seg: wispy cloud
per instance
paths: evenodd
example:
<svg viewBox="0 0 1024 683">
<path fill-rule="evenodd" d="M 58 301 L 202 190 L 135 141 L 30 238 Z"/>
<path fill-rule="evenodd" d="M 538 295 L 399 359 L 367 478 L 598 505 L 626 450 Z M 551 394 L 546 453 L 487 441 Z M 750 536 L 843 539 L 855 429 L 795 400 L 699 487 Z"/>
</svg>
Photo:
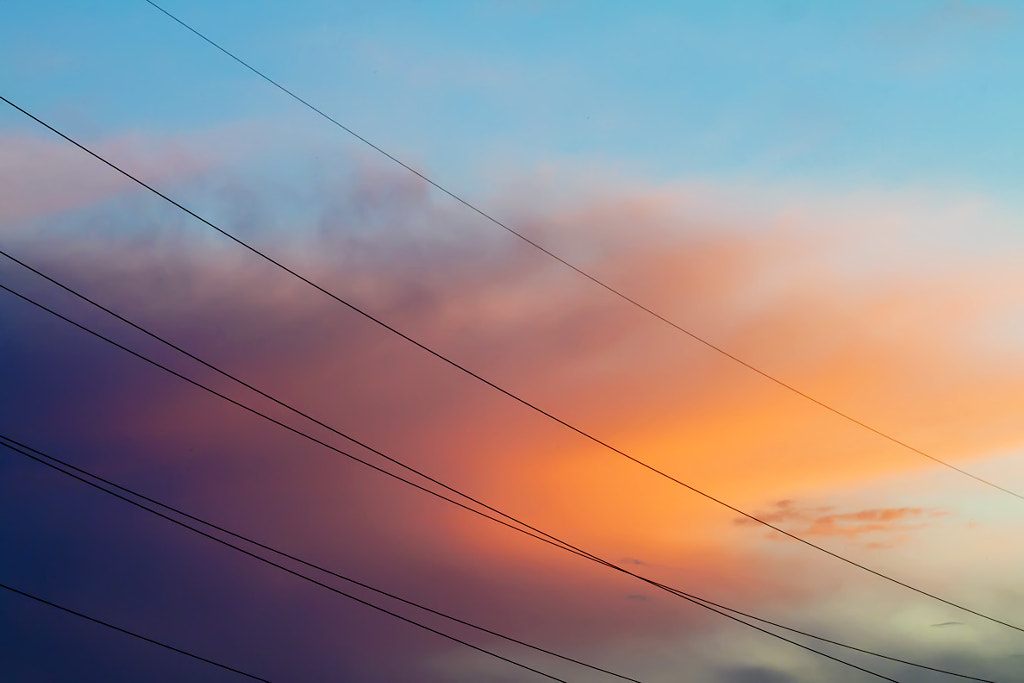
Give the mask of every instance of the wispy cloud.
<svg viewBox="0 0 1024 683">
<path fill-rule="evenodd" d="M 0 223 L 9 222 L 83 207 L 137 188 L 132 182 L 62 140 L 39 137 L 7 134 L 0 137 Z M 154 182 L 177 180 L 191 176 L 209 167 L 212 162 L 209 153 L 182 140 L 153 138 L 136 134 L 89 143 L 98 153 L 122 164 L 144 179 Z"/>
<path fill-rule="evenodd" d="M 866 509 L 848 512 L 837 512 L 834 506 L 805 507 L 792 500 L 783 500 L 775 503 L 769 511 L 758 514 L 759 518 L 782 527 L 798 535 L 818 537 L 837 536 L 856 538 L 869 534 L 890 534 L 910 531 L 927 526 L 931 520 L 949 514 L 943 510 L 912 507 Z M 735 523 L 746 527 L 757 524 L 748 518 L 736 518 Z M 885 547 L 880 541 L 872 541 L 871 547 Z"/>
<path fill-rule="evenodd" d="M 747 608 L 766 600 L 806 600 L 814 592 L 772 563 L 771 549 L 751 549 L 718 510 L 528 413 L 263 265 L 205 243 L 143 244 L 122 238 L 135 216 L 112 216 L 104 249 L 82 249 L 79 241 L 23 240 L 19 254 L 187 347 L 402 460 L 621 563 Z M 516 243 L 458 217 L 428 195 L 393 178 L 370 175 L 318 195 L 313 229 L 259 237 L 267 250 L 282 250 L 301 270 L 409 333 L 566 418 L 689 481 L 743 504 L 780 491 L 860 480 L 897 467 L 888 453 L 828 421 L 816 422 L 749 380 L 744 371 L 668 332 Z M 517 631 L 594 647 L 620 637 L 675 637 L 699 631 L 703 616 L 668 599 L 638 599 L 637 586 L 426 501 L 177 384 L 46 324 L 5 300 L 17 334 L 4 356 L 33 377 L 36 404 L 11 395 L 7 415 L 28 430 L 59 423 L 64 444 L 102 443 L 109 471 L 151 478 L 212 511 L 265 528 L 384 583 Z M 712 201 L 694 210 L 694 195 L 634 188 L 619 195 L 596 190 L 531 223 L 532 235 L 579 246 L 578 261 L 730 348 L 734 346 L 834 396 L 873 396 L 878 414 L 901 409 L 903 398 L 869 390 L 928 376 L 912 363 L 928 330 L 957 326 L 976 311 L 923 307 L 921 296 L 942 298 L 935 289 L 907 287 L 908 271 L 883 288 L 877 270 L 853 262 L 842 278 L 818 262 L 851 239 L 842 230 L 808 239 L 741 220 L 726 206 L 717 222 Z M 933 412 L 967 410 L 983 395 L 993 407 L 990 424 L 1018 423 L 1020 378 L 1009 365 L 970 351 L 972 340 L 951 333 L 939 354 L 951 374 L 966 378 L 959 392 L 920 390 L 911 415 L 933 430 Z M 937 522 L 943 510 L 898 505 L 849 509 L 782 500 L 763 511 L 765 518 L 810 537 L 833 536 L 884 544 L 905 531 Z M 916 312 L 927 325 L 893 337 L 868 331 L 850 321 L 875 321 L 879 311 Z M 948 285 L 966 299 L 990 298 L 988 290 L 964 276 Z M 979 427 L 946 423 L 943 427 L 968 442 Z M 61 364 L 88 357 L 73 373 Z"/>
</svg>

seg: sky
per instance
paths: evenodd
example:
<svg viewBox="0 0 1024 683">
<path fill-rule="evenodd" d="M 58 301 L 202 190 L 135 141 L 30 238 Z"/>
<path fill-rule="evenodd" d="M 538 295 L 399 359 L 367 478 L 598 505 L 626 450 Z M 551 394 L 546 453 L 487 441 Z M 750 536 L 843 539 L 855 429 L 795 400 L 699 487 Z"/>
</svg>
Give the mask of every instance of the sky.
<svg viewBox="0 0 1024 683">
<path fill-rule="evenodd" d="M 457 618 L 643 682 L 798 683 L 878 680 L 420 492 L 339 452 L 443 493 L 438 481 L 634 573 L 756 616 L 863 649 L 1001 683 L 1024 673 L 1024 633 L 894 584 L 749 520 L 739 510 L 886 576 L 1016 627 L 1023 627 L 1024 410 L 1024 136 L 1024 5 L 986 2 L 368 2 L 167 0 L 161 5 L 361 136 L 526 238 L 687 331 L 676 330 L 468 208 L 268 84 L 146 3 L 58 0 L 0 8 L 0 95 L 348 303 L 343 304 L 289 275 L 0 102 L 0 250 L 319 421 L 315 424 L 160 344 L 1 256 L 0 284 L 323 443 L 317 443 L 200 389 L 0 290 L 0 435 L 302 559 Z M 0 452 L 0 583 L 271 681 L 502 682 L 544 678 L 295 578 L 140 510 L 5 448 Z M 24 681 L 228 681 L 245 679 L 5 591 L 0 591 L 0 679 Z M 285 560 L 285 566 L 419 622 L 570 682 L 617 679 L 472 630 Z M 793 636 L 795 640 L 903 683 L 962 680 Z M 487 381 L 477 379 L 360 314 L 356 308 Z M 434 478 L 421 480 L 381 454 Z"/>
</svg>

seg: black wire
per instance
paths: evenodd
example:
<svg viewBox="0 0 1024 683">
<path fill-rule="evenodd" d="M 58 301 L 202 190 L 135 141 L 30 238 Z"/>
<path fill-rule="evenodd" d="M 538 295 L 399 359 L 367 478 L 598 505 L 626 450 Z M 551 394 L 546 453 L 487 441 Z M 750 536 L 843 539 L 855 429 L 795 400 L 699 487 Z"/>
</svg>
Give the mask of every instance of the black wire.
<svg viewBox="0 0 1024 683">
<path fill-rule="evenodd" d="M 801 648 L 874 675 L 871 671 L 827 654 L 806 645 L 746 622 L 732 614 L 721 611 L 718 607 L 733 613 L 748 616 L 744 613 L 689 594 L 654 581 L 593 555 L 504 513 L 498 512 L 509 519 L 523 525 L 526 529 L 518 527 L 411 482 L 363 461 L 321 441 L 221 394 L 125 347 L 90 329 L 0 284 L 0 288 L 7 291 L 92 335 L 125 351 L 194 385 L 306 438 L 359 462 L 469 511 L 549 544 L 636 578 L 652 586 L 668 592 L 687 601 Z M 810 636 L 819 640 L 913 666 L 932 669 L 926 666 L 876 653 L 817 636 Z M 808 634 L 758 617 L 750 617 L 757 620 L 795 633 Z M 965 677 L 952 672 L 943 672 L 958 676 Z"/>
<path fill-rule="evenodd" d="M 272 683 L 266 679 L 253 675 L 232 667 L 159 641 L 69 608 L 5 584 L 0 583 L 0 587 L 22 596 L 111 629 L 203 662 L 232 672 L 248 678 L 266 683 Z"/>
<path fill-rule="evenodd" d="M 627 680 L 640 683 L 634 679 L 589 665 L 489 630 L 402 598 L 293 555 L 188 513 L 178 508 L 159 501 L 20 442 L 6 435 L 0 434 L 0 444 L 33 460 L 106 492 L 105 488 L 61 469 L 72 470 L 108 486 L 255 546 L 311 568 L 418 608 L 521 645 Z M 693 603 L 709 605 L 782 629 L 834 645 L 899 663 L 982 683 L 996 683 L 990 680 L 949 671 L 889 656 L 795 629 L 758 617 L 748 614 L 635 574 L 580 550 L 577 554 L 636 578 L 652 586 Z M 151 512 L 149 508 L 134 501 L 116 496 L 136 506 Z M 194 530 L 192 526 L 173 520 L 178 524 Z"/>
<path fill-rule="evenodd" d="M 511 392 L 443 355 L 352 304 L 192 211 L 168 196 L 129 173 L 0 95 L 0 99 L 106 165 L 258 256 L 288 273 L 356 313 L 388 330 L 447 364 L 471 376 L 519 403 L 655 474 L 740 515 L 802 544 L 892 583 L 952 607 L 1015 630 L 1024 632 L 1023 628 L 984 614 L 913 586 L 825 548 L 754 515 L 738 508 L 643 461 L 594 436 Z"/>
<path fill-rule="evenodd" d="M 676 323 L 570 262 L 501 221 L 381 148 L 265 74 L 151 0 L 144 1 L 215 48 L 295 100 L 371 148 L 496 226 L 501 228 L 622 300 L 643 311 L 707 347 L 795 394 L 842 418 L 891 442 L 983 484 L 1023 500 L 1024 496 L 938 458 L 861 421 L 844 412 L 825 403 L 727 351 L 723 348 Z"/>
<path fill-rule="evenodd" d="M 392 472 L 377 466 L 293 427 L 185 376 L 116 342 L 5 286 L 0 283 L 0 288 L 90 334 L 134 356 L 238 407 L 279 426 L 310 441 L 392 478 L 401 481 L 422 491 L 503 525 L 532 536 L 552 545 L 559 546 L 557 542 L 517 527 L 503 520 L 496 518 L 402 477 Z"/>
<path fill-rule="evenodd" d="M 536 533 L 527 535 L 540 540 L 552 539 L 552 544 L 579 556 L 641 580 L 651 586 L 690 601 L 699 601 L 741 616 L 791 632 L 855 651 L 911 666 L 978 681 L 986 680 L 936 668 L 864 649 L 790 627 L 737 610 L 666 585 L 632 572 L 588 552 L 458 490 L 443 484 L 446 489 L 478 504 L 499 515 Z M 355 442 L 381 456 L 433 481 L 437 481 L 420 472 L 361 442 L 356 441 L 350 436 L 265 392 L 196 356 L 177 345 L 145 328 L 4 251 L 0 250 L 0 254 L 40 277 L 141 332 L 227 378 L 252 390 L 287 409 L 328 429 L 338 435 Z M 327 573 L 333 572 L 244 537 L 237 537 Z M 0 437 L 73 469 L 79 469 L 72 465 L 1 435 Z M 193 517 L 173 508 L 167 508 L 231 535 L 238 535 L 210 523 Z M 94 474 L 78 470 L 117 488 L 123 488 Z M 166 508 L 164 504 L 132 491 L 128 492 Z M 488 519 L 495 521 L 491 516 L 483 515 Z M 537 533 L 547 538 L 538 538 Z M 513 526 L 517 531 L 524 531 Z"/>
<path fill-rule="evenodd" d="M 345 592 L 337 588 L 300 573 L 281 564 L 245 549 L 143 505 L 75 474 L 64 470 L 10 444 L 0 441 L 0 444 L 79 481 L 105 492 L 119 499 L 225 546 L 232 548 L 252 558 L 326 589 L 330 591 L 405 622 L 441 636 L 455 642 L 555 681 L 562 683 L 568 682 L 526 665 L 401 615 Z"/>
<path fill-rule="evenodd" d="M 257 547 L 365 589 L 459 624 L 556 658 L 634 683 L 642 683 L 636 679 L 566 656 L 486 628 L 423 605 L 352 578 L 213 523 L 128 488 L 60 459 L 19 442 L 0 433 L 0 444 L 40 463 L 115 496 L 135 506 L 155 514 L 159 514 L 146 506 L 112 492 L 105 488 L 62 469 L 72 470 L 137 498 Z M 208 537 L 212 537 L 185 523 L 160 515 L 165 519 Z M 57 463 L 60 467 L 48 462 L 44 458 Z M 236 545 L 229 546 L 238 550 Z"/>
<path fill-rule="evenodd" d="M 235 549 L 251 557 L 276 567 L 293 575 L 311 582 L 334 592 L 385 612 L 387 611 L 345 593 L 333 587 L 306 576 L 254 553 L 250 552 L 231 543 L 195 528 L 185 523 L 163 514 L 117 493 L 104 488 L 98 484 L 89 481 L 84 478 L 67 471 L 32 455 L 26 451 L 5 442 L 6 441 L 16 442 L 3 436 L 0 445 L 19 453 L 51 468 L 61 472 L 79 481 L 94 487 L 162 518 L 224 545 Z M 832 660 L 893 683 L 901 683 L 896 680 L 817 650 L 796 642 L 752 624 L 748 624 L 737 618 L 707 605 L 701 605 L 708 609 L 762 632 L 791 643 Z M 394 616 L 469 646 L 491 655 L 548 677 L 554 678 L 548 675 L 472 645 L 395 614 L 388 612 Z M 243 536 L 237 535 L 232 532 L 225 532 L 247 541 Z M 155 503 L 170 510 L 177 510 L 159 503 Z M 186 516 L 208 524 L 191 516 L 182 514 Z M 209 527 L 221 529 L 209 523 Z M 689 600 L 697 604 L 702 604 L 694 600 Z M 55 460 L 51 456 L 44 456 Z M 290 557 L 284 553 L 279 554 Z M 271 549 L 274 553 L 278 551 Z M 129 491 L 119 486 L 123 490 Z"/>
<path fill-rule="evenodd" d="M 910 666 L 968 680 L 979 681 L 985 683 L 997 683 L 991 680 L 951 671 L 907 660 L 851 645 L 798 629 L 784 625 L 731 608 L 724 606 L 712 601 L 689 594 L 672 587 L 656 582 L 648 581 L 654 586 L 667 592 L 689 600 L 709 604 L 759 622 L 768 624 L 780 629 L 853 651 Z"/>
<path fill-rule="evenodd" d="M 306 419 L 402 468 L 490 511 L 559 543 L 554 537 L 493 507 L 488 504 L 445 483 L 403 462 L 396 459 L 360 440 L 275 397 L 234 375 L 198 357 L 181 347 L 139 325 L 4 251 L 0 250 L 0 254 L 24 268 L 124 323 L 208 368 L 256 393 L 293 413 Z M 369 464 L 357 457 L 341 453 L 363 464 Z M 214 390 L 214 394 L 222 398 L 227 398 Z M 163 365 L 155 364 L 162 369 L 167 370 Z M 263 417 L 267 417 L 261 413 L 255 413 Z M 317 443 L 324 444 L 314 439 Z M 142 358 L 150 362 L 148 358 Z"/>
</svg>

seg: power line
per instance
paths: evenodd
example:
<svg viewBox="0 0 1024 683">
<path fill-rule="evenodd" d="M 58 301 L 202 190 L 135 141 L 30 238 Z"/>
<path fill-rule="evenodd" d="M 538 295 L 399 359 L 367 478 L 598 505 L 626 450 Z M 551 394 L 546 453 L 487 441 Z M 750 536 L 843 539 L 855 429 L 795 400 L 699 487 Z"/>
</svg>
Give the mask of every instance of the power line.
<svg viewBox="0 0 1024 683">
<path fill-rule="evenodd" d="M 859 669 L 859 667 L 805 645 L 746 622 L 734 615 L 738 615 L 788 631 L 852 650 L 916 667 L 976 680 L 984 680 L 948 671 L 942 670 L 849 645 L 763 619 L 657 582 L 596 556 L 453 488 L 445 486 L 451 491 L 486 508 L 524 528 L 515 525 L 425 488 L 364 461 L 234 400 L 154 361 L 0 284 L 0 288 L 100 339 L 231 403 L 316 443 L 455 505 L 514 530 L 642 581 L 647 584 L 769 635 L 812 652 Z M 179 347 L 148 331 L 7 254 L 3 254 L 78 297 L 122 320 L 175 349 Z M 229 378 L 248 387 L 244 382 L 182 350 L 186 354 Z M 352 438 L 328 426 L 332 430 L 345 438 Z M 282 405 L 294 411 L 298 411 L 282 401 Z M 57 459 L 35 450 L 41 456 Z M 17 444 L 12 438 L 2 437 Z M 18 445 L 33 450 L 23 444 Z"/>
<path fill-rule="evenodd" d="M 463 492 L 389 455 L 294 406 L 277 398 L 246 381 L 202 359 L 176 344 L 156 334 L 6 252 L 0 249 L 1 255 L 85 302 L 228 379 L 250 390 L 295 414 L 369 451 L 391 463 L 436 485 L 530 530 L 540 534 L 557 543 L 557 539 L 489 505 L 481 500 Z M 233 403 L 245 409 L 250 409 L 175 372 L 159 364 L 153 363 L 159 368 L 170 372 L 176 376 Z M 389 475 L 386 470 L 381 470 L 361 459 L 346 452 L 336 451 L 340 454 Z M 119 347 L 148 362 L 153 362 L 115 343 Z M 336 450 L 316 439 L 312 440 L 318 444 Z M 249 410 L 257 415 L 269 419 L 261 412 Z M 421 488 L 409 481 L 398 477 L 405 483 Z M 465 507 L 449 498 L 442 496 L 446 500 Z M 270 419 L 281 426 L 288 427 Z M 65 318 L 67 322 L 75 323 Z"/>
<path fill-rule="evenodd" d="M 230 536 L 308 567 L 453 621 L 544 653 L 637 683 L 635 680 L 537 647 L 456 618 L 381 590 L 228 529 L 128 488 L 4 435 L 0 433 L 0 444 L 28 458 L 105 492 L 110 493 L 104 486 L 115 489 Z M 789 627 L 739 611 L 638 575 L 581 551 L 581 555 L 641 580 L 650 585 L 692 602 L 697 601 L 791 632 L 855 651 L 926 670 L 984 683 L 996 683 L 990 680 L 958 673 L 921 664 L 856 647 Z M 133 500 L 114 494 L 126 502 L 151 512 L 151 509 Z M 72 473 L 78 473 L 103 484 L 103 487 Z M 190 529 L 194 528 L 177 520 L 168 520 Z"/>
<path fill-rule="evenodd" d="M 436 358 L 485 384 L 504 395 L 612 452 L 669 481 L 757 523 L 842 562 L 924 596 L 982 618 L 1024 633 L 1023 628 L 984 614 L 911 585 L 825 548 L 726 502 L 651 465 L 524 399 L 416 340 L 337 295 L 204 218 L 171 198 L 0 95 L 0 99 L 88 154 L 249 251 L 367 319 L 386 329 Z M 4 286 L 7 291 L 23 296 Z"/>
<path fill-rule="evenodd" d="M 70 294 L 176 351 L 229 379 L 249 389 L 294 413 L 323 427 L 418 475 L 442 486 L 447 490 L 475 503 L 533 532 L 526 535 L 551 543 L 579 556 L 636 578 L 654 587 L 690 601 L 696 600 L 727 611 L 783 630 L 855 651 L 912 666 L 975 680 L 983 680 L 909 661 L 860 648 L 787 626 L 746 613 L 657 582 L 622 568 L 502 511 L 466 493 L 445 484 L 397 460 L 326 423 L 263 391 L 234 375 L 202 359 L 174 343 L 129 319 L 8 253 L 0 250 L 1 255 Z M 17 444 L 69 467 L 74 466 L 21 444 Z M 117 484 L 104 480 L 106 484 L 120 488 Z M 295 561 L 306 562 L 282 553 Z M 197 520 L 209 526 L 216 526 L 202 520 Z M 243 539 L 257 545 L 261 545 L 250 539 Z M 498 521 L 487 515 L 483 515 L 489 520 Z M 330 571 L 310 564 L 321 571 Z M 161 503 L 147 499 L 156 504 L 167 507 Z M 93 474 L 85 473 L 95 478 L 102 479 Z M 134 495 L 144 498 L 141 494 L 130 492 Z M 226 533 L 237 535 L 232 532 L 220 529 Z M 0 436 L 15 443 L 11 438 Z M 524 530 L 512 526 L 519 532 Z"/>
<path fill-rule="evenodd" d="M 245 550 L 229 542 L 197 529 L 186 523 L 168 516 L 130 499 L 115 492 L 107 489 L 100 485 L 90 481 L 71 472 L 64 470 L 59 467 L 34 456 L 22 449 L 5 442 L 18 443 L 6 437 L 1 438 L 5 440 L 0 440 L 0 445 L 17 452 L 25 456 L 59 471 L 75 479 L 94 487 L 118 498 L 135 506 L 148 511 L 168 521 L 170 521 L 221 544 L 230 547 L 251 557 L 271 565 L 289 573 L 297 577 L 302 578 L 334 592 L 353 599 L 375 608 L 375 606 L 336 589 L 327 584 L 325 584 L 281 565 L 259 555 Z M 804 645 L 799 644 L 772 633 L 755 625 L 747 624 L 749 626 L 756 629 L 800 646 L 815 653 L 851 667 L 879 678 L 894 683 L 900 683 L 897 680 L 832 656 Z M 486 653 L 504 660 L 518 665 L 540 674 L 549 678 L 554 678 L 549 675 L 534 669 L 517 663 L 495 654 L 472 645 L 463 641 L 457 641 Z M 422 627 L 455 640 L 457 639 L 430 628 L 414 622 L 409 623 L 416 623 Z M 214 525 L 205 522 L 189 515 L 185 515 L 190 518 L 195 519 L 213 528 L 222 529 Z M 227 533 L 242 539 L 249 540 L 244 537 L 224 530 Z M 175 509 L 160 503 L 156 504 L 171 510 L 178 511 Z M 742 623 L 747 623 L 728 615 L 718 612 Z M 712 608 L 708 608 L 715 612 L 719 611 Z M 262 547 L 267 547 L 260 544 L 256 544 Z M 381 608 L 377 608 L 383 611 L 388 611 Z M 411 621 L 398 616 L 406 621 Z M 118 486 L 122 490 L 128 490 Z M 278 551 L 271 549 L 274 553 Z M 556 678 L 553 680 L 562 680 Z M 279 554 L 285 555 L 283 552 Z M 179 513 L 184 515 L 185 513 Z"/>
<path fill-rule="evenodd" d="M 151 638 L 61 605 L 0 582 L 0 587 L 9 591 L 30 599 L 111 629 L 161 647 L 231 672 L 238 674 L 247 678 L 265 683 L 272 683 L 266 679 L 250 674 L 235 668 Z"/>
<path fill-rule="evenodd" d="M 578 549 L 543 532 L 536 533 L 516 526 L 407 480 L 399 476 L 377 467 L 239 402 L 182 375 L 60 314 L 1 284 L 0 288 L 106 342 L 137 357 L 237 406 L 349 458 L 415 487 L 420 490 L 457 505 L 462 508 L 549 544 L 589 558 L 628 574 L 635 576 L 652 585 L 656 584 Z M 721 611 L 703 602 L 676 591 L 670 591 L 688 601 L 779 639 L 828 658 L 858 669 L 859 667 L 805 645 L 789 639 L 752 624 L 748 624 L 734 616 Z M 503 513 L 498 513 L 531 529 L 535 529 Z"/>
<path fill-rule="evenodd" d="M 465 646 L 541 676 L 562 683 L 568 682 L 539 670 L 441 631 L 345 592 L 335 587 L 300 573 L 281 564 L 210 534 L 148 507 L 68 471 L 63 470 L 1 440 L 0 444 L 36 461 L 62 472 L 66 475 L 96 488 L 148 512 L 192 531 L 222 545 L 229 547 L 252 558 L 326 589 L 332 592 L 395 618 Z M 3 436 L 6 441 L 15 442 Z"/>
<path fill-rule="evenodd" d="M 194 527 L 189 524 L 160 513 L 145 505 L 106 488 L 115 489 L 180 516 L 284 558 L 383 596 L 481 632 L 556 658 L 633 683 L 642 683 L 636 679 L 587 663 L 529 643 L 420 604 L 291 554 L 188 513 L 176 507 L 166 504 L 24 444 L 0 433 L 0 445 L 128 503 L 205 537 L 232 548 L 280 569 L 287 569 Z M 337 593 L 333 588 L 318 582 L 305 575 L 292 572 L 296 576 Z"/>
<path fill-rule="evenodd" d="M 151 0 L 144 0 L 150 5 L 268 83 L 358 140 L 494 225 L 502 229 L 622 300 L 659 320 L 708 348 L 754 372 L 764 378 L 836 415 L 897 445 L 983 484 L 1023 500 L 1024 495 L 1003 487 L 919 449 L 836 408 L 818 399 L 726 350 L 722 347 L 685 328 L 560 256 L 490 214 L 401 160 L 353 130 L 225 48 Z"/>
<path fill-rule="evenodd" d="M 70 319 L 18 292 L 0 283 L 0 289 L 5 291 L 118 348 L 205 391 L 226 401 L 256 416 L 260 417 L 310 441 L 371 469 L 440 499 L 445 500 L 470 512 L 486 517 L 497 523 L 532 536 L 546 543 L 559 546 L 558 542 L 539 534 L 522 529 L 502 519 L 497 518 L 444 495 L 371 463 L 291 426 L 264 413 L 227 396 L 172 369 L 148 358 L 121 344 Z"/>
</svg>

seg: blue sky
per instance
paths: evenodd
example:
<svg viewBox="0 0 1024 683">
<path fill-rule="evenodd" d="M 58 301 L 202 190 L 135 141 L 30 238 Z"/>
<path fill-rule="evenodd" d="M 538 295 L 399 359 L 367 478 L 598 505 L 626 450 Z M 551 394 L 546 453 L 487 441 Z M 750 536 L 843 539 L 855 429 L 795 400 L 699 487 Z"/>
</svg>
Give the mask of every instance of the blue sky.
<svg viewBox="0 0 1024 683">
<path fill-rule="evenodd" d="M 697 175 L 775 181 L 886 186 L 926 184 L 997 188 L 1009 197 L 1020 181 L 1021 134 L 1015 123 L 1024 115 L 1022 27 L 1017 7 L 967 2 L 845 3 L 756 2 L 648 3 L 639 9 L 622 3 L 292 3 L 175 3 L 169 7 L 385 148 L 430 167 L 435 174 L 463 188 L 498 158 L 505 167 L 529 168 L 540 160 L 625 165 L 655 180 Z M 57 3 L 48 6 L 22 5 L 8 10 L 2 33 L 6 92 L 93 135 L 118 130 L 186 131 L 254 119 L 302 129 L 318 139 L 342 138 L 143 3 Z"/>
</svg>

